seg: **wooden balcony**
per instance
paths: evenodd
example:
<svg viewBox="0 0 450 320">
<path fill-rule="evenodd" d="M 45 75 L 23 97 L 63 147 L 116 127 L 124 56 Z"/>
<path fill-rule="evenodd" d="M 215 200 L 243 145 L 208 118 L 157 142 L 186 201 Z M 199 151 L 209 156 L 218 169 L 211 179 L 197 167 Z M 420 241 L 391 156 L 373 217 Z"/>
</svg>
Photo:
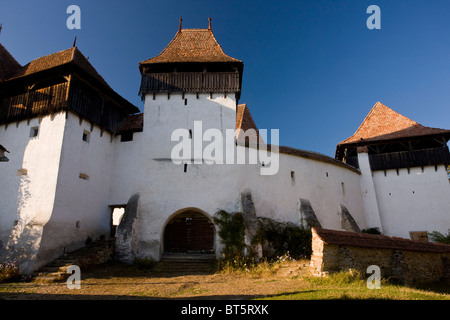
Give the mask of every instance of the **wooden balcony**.
<svg viewBox="0 0 450 320">
<path fill-rule="evenodd" d="M 140 94 L 144 95 L 148 93 L 190 92 L 203 93 L 217 92 L 226 93 L 240 93 L 241 87 L 239 72 L 180 72 L 178 73 L 174 72 L 172 73 L 154 73 L 143 75 L 141 82 Z"/>
<path fill-rule="evenodd" d="M 441 148 L 434 148 L 401 152 L 397 152 L 374 154 L 369 154 L 369 161 L 372 170 L 384 170 L 402 168 L 427 166 L 432 165 L 450 164 L 450 155 L 447 147 L 443 147 Z"/>
</svg>

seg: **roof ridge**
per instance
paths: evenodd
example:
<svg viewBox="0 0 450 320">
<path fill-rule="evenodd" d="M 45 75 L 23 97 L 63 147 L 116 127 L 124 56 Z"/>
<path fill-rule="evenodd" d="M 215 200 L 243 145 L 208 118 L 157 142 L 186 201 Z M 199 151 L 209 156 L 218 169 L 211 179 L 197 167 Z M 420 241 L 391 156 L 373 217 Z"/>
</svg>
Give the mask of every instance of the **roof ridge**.
<svg viewBox="0 0 450 320">
<path fill-rule="evenodd" d="M 73 63 L 80 67 L 105 85 L 109 87 L 104 78 L 100 75 L 96 69 L 76 46 L 74 46 L 69 48 L 45 55 L 39 57 L 29 62 L 11 74 L 7 80 L 24 77 L 35 73 Z"/>
<path fill-rule="evenodd" d="M 397 112 L 391 108 L 385 105 L 379 101 L 377 101 L 370 111 L 366 116 L 363 121 L 353 135 L 346 139 L 340 142 L 339 144 L 341 144 L 345 143 L 358 135 L 366 126 L 372 118 L 374 116 L 375 112 L 382 108 L 386 109 L 397 117 L 405 121 L 407 121 L 411 122 L 411 126 L 410 127 L 414 126 L 418 126 L 425 127 L 413 120 Z M 404 130 L 405 128 L 401 129 Z M 361 139 L 363 139 L 362 136 Z"/>
<path fill-rule="evenodd" d="M 7 79 L 12 74 L 14 73 L 19 69 L 23 67 L 6 48 L 0 43 L 0 82 L 1 82 Z"/>
<path fill-rule="evenodd" d="M 143 61 L 138 64 L 143 64 L 164 63 L 189 62 L 234 62 L 241 63 L 243 62 L 226 54 L 218 42 L 211 28 L 205 29 L 193 28 L 195 29 L 179 29 L 171 40 L 167 45 L 157 56 Z"/>
<path fill-rule="evenodd" d="M 212 30 L 207 28 L 184 28 L 180 30 L 183 31 L 211 31 L 212 33 Z"/>
</svg>

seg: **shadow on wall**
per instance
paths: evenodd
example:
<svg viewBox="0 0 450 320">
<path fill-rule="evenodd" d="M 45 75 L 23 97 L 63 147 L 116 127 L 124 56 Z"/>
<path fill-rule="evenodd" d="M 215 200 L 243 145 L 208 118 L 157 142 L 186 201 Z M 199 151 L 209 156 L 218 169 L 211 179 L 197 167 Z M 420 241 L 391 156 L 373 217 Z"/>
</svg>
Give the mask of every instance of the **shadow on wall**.
<svg viewBox="0 0 450 320">
<path fill-rule="evenodd" d="M 0 262 L 5 261 L 18 261 L 21 271 L 26 273 L 31 267 L 38 251 L 43 226 L 31 213 L 29 202 L 33 195 L 30 187 L 32 182 L 28 174 L 27 165 L 25 161 L 26 154 L 30 144 L 33 144 L 38 137 L 38 131 L 35 136 L 30 133 L 29 139 L 11 139 L 14 144 L 7 147 L 10 149 L 10 160 L 3 169 L 7 170 L 5 176 L 8 180 L 7 185 L 2 187 L 3 191 L 1 196 L 4 200 L 4 205 L 0 207 L 0 212 L 3 223 L 0 235 Z M 33 131 L 33 127 L 26 125 Z M 21 126 L 26 126 L 22 121 Z M 16 175 L 14 177 L 14 171 L 16 171 Z M 12 127 L 10 131 L 15 130 Z"/>
<path fill-rule="evenodd" d="M 42 247 L 42 241 L 46 225 L 52 216 L 54 208 L 54 198 L 58 167 L 53 168 L 49 159 L 59 160 L 53 157 L 51 151 L 59 154 L 59 141 L 54 141 L 54 132 L 47 131 L 43 134 L 41 128 L 44 120 L 39 122 L 39 125 L 33 125 L 36 119 L 32 120 L 19 122 L 16 126 L 12 125 L 3 132 L 7 140 L 11 141 L 10 152 L 10 159 L 4 172 L 4 176 L 7 182 L 0 194 L 4 204 L 0 209 L 0 214 L 2 225 L 0 232 L 0 239 L 4 245 L 0 245 L 0 261 L 17 261 L 21 272 L 25 274 L 30 273 L 50 260 L 40 262 L 39 253 Z M 53 116 L 52 121 L 56 116 L 64 117 L 63 113 Z M 53 255 L 50 259 L 56 258 Z"/>
<path fill-rule="evenodd" d="M 341 229 L 347 231 L 357 232 L 361 232 L 361 231 L 358 225 L 351 214 L 350 213 L 345 205 L 341 204 L 340 207 L 339 213 L 341 222 Z"/>
</svg>

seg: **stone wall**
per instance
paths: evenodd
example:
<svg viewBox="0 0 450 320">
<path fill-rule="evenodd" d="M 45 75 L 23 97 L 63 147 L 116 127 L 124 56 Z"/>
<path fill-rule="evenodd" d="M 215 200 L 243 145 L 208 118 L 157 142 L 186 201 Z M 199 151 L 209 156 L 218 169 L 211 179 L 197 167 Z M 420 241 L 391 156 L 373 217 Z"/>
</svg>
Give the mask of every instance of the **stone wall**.
<svg viewBox="0 0 450 320">
<path fill-rule="evenodd" d="M 312 274 L 316 276 L 323 276 L 333 272 L 352 269 L 357 270 L 364 274 L 370 265 L 376 265 L 380 267 L 382 278 L 389 279 L 397 283 L 409 285 L 415 282 L 428 282 L 447 281 L 450 285 L 450 245 L 434 243 L 426 243 L 407 239 L 359 233 L 313 228 L 312 237 L 312 253 L 311 260 Z"/>
</svg>

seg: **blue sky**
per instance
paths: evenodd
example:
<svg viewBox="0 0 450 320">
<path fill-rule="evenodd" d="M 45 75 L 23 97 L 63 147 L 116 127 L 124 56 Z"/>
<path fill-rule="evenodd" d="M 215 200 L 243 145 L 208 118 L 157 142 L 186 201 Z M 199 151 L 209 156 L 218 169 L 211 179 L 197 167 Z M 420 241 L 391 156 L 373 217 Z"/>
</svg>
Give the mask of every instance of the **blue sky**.
<svg viewBox="0 0 450 320">
<path fill-rule="evenodd" d="M 140 79 L 138 62 L 158 55 L 173 37 L 178 29 L 179 17 L 183 18 L 183 28 L 208 28 L 208 17 L 212 17 L 213 32 L 226 54 L 244 61 L 243 87 L 240 103 L 248 104 L 258 128 L 280 130 L 280 144 L 321 153 L 334 157 L 336 144 L 353 134 L 375 103 L 379 101 L 408 117 L 426 126 L 450 129 L 450 18 L 450 0 L 401 0 L 253 1 L 101 1 L 97 0 L 83 1 L 8 1 L 2 0 L 0 4 L 0 21 L 3 25 L 0 41 L 22 65 L 38 57 L 69 48 L 77 35 L 77 46 L 109 84 L 119 93 L 142 110 L 143 104 L 138 95 Z M 67 6 L 75 4 L 81 8 L 81 30 L 70 30 L 66 28 Z M 367 7 L 373 4 L 381 8 L 381 30 L 370 30 L 366 27 Z"/>
</svg>

